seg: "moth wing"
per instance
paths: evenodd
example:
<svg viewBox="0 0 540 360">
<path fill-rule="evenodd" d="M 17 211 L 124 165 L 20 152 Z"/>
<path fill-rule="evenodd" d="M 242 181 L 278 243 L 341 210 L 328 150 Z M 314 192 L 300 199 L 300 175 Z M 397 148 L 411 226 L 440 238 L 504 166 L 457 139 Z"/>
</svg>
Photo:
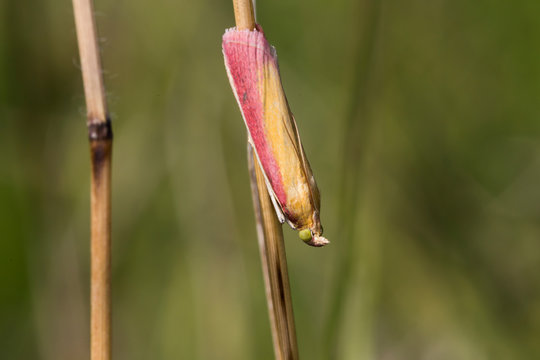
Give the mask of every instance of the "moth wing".
<svg viewBox="0 0 540 360">
<path fill-rule="evenodd" d="M 296 136 L 298 143 L 298 148 L 297 152 L 299 153 L 302 160 L 303 169 L 306 177 L 310 185 L 310 191 L 313 203 L 318 211 L 320 207 L 320 194 L 315 180 L 313 174 L 311 167 L 305 153 L 300 137 L 296 122 L 293 115 L 289 110 L 290 116 L 290 121 L 293 126 L 294 133 Z"/>
<path fill-rule="evenodd" d="M 320 207 L 320 194 L 309 163 L 305 154 L 295 119 L 291 111 L 283 89 L 280 76 L 272 80 L 280 83 L 274 84 L 274 88 L 281 89 L 287 112 L 285 113 L 289 116 L 282 116 L 281 119 L 287 134 L 292 144 L 297 157 L 301 160 L 303 173 L 309 184 L 310 195 L 312 203 L 318 211 Z M 277 55 L 274 54 L 277 64 Z"/>
</svg>

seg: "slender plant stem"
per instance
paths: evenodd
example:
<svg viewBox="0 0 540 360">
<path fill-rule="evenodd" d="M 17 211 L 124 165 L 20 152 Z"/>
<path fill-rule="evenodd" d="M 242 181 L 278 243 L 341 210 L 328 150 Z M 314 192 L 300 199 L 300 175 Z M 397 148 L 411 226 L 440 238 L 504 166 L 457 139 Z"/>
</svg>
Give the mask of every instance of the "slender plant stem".
<svg viewBox="0 0 540 360">
<path fill-rule="evenodd" d="M 268 308 L 275 355 L 276 359 L 283 360 L 293 360 L 298 359 L 298 351 L 287 265 L 284 245 L 282 228 L 270 199 L 262 171 L 251 145 L 248 143 L 248 161 L 258 238 Z M 253 4 L 251 0 L 233 0 L 236 25 L 238 30 L 254 30 L 256 24 Z"/>
<path fill-rule="evenodd" d="M 282 228 L 277 217 L 266 187 L 264 176 L 252 147 L 248 143 L 248 161 L 255 215 L 257 226 L 258 241 L 265 284 L 266 295 L 276 359 L 285 360 L 298 359 L 298 352 L 292 303 Z"/>
<path fill-rule="evenodd" d="M 236 26 L 238 30 L 253 30 L 256 24 L 255 19 L 255 15 L 252 0 L 233 0 L 234 11 Z"/>
<path fill-rule="evenodd" d="M 91 308 L 91 360 L 111 360 L 111 287 L 110 283 L 111 261 L 111 168 L 112 130 L 107 111 L 101 65 L 93 7 L 91 0 L 73 0 L 74 11 L 87 110 L 87 123 L 91 157 L 91 296 L 90 300 Z"/>
</svg>

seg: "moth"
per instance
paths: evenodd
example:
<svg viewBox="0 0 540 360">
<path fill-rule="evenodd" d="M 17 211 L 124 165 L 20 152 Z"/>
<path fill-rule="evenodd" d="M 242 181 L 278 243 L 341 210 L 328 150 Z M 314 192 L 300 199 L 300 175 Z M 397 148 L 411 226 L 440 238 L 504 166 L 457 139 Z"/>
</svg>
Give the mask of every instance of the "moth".
<svg viewBox="0 0 540 360">
<path fill-rule="evenodd" d="M 286 222 L 294 229 L 299 230 L 299 237 L 311 246 L 325 246 L 329 241 L 322 236 L 323 230 L 320 220 L 320 194 L 309 163 L 305 154 L 294 117 L 290 110 L 282 85 L 275 48 L 269 45 L 261 28 L 258 24 L 254 30 L 239 30 L 235 28 L 227 29 L 221 41 L 228 78 L 242 114 L 247 130 L 249 142 L 253 148 L 265 176 L 265 182 L 278 218 L 281 223 Z"/>
</svg>

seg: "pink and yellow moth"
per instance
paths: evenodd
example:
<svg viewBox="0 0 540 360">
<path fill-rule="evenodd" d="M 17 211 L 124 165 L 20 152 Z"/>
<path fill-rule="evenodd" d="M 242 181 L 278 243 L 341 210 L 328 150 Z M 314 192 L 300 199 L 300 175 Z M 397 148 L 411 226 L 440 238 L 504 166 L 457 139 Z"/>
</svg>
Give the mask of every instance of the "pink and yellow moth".
<svg viewBox="0 0 540 360">
<path fill-rule="evenodd" d="M 275 48 L 269 45 L 260 26 L 253 30 L 238 30 L 234 28 L 226 30 L 222 43 L 225 65 L 231 86 L 240 108 L 248 133 L 248 140 L 254 150 L 264 174 L 268 191 L 280 222 L 286 222 L 294 229 L 299 230 L 299 237 L 311 246 L 323 246 L 329 242 L 322 235 L 322 227 L 320 221 L 320 194 L 302 145 L 294 118 L 291 112 L 282 87 Z"/>
</svg>

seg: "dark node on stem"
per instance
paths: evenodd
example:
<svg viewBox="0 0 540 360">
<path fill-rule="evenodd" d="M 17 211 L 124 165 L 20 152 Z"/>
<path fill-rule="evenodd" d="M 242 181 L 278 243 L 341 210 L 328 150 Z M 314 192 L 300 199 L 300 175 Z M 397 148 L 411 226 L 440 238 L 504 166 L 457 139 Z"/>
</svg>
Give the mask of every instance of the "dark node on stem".
<svg viewBox="0 0 540 360">
<path fill-rule="evenodd" d="M 108 116 L 105 122 L 88 122 L 88 135 L 91 142 L 95 141 L 106 140 L 111 140 L 113 136 L 110 118 Z"/>
<path fill-rule="evenodd" d="M 95 182 L 99 182 L 102 170 L 110 161 L 111 144 L 113 135 L 110 118 L 108 116 L 104 122 L 100 121 L 100 122 L 89 121 L 88 125 L 88 133 L 91 151 L 92 171 Z"/>
<path fill-rule="evenodd" d="M 101 173 L 105 166 L 109 166 L 110 162 L 111 142 L 110 138 L 105 140 L 91 140 L 90 144 L 91 150 L 91 155 L 92 175 L 96 184 L 100 182 Z"/>
<path fill-rule="evenodd" d="M 101 174 L 105 166 L 109 166 L 110 162 L 112 139 L 113 136 L 110 118 L 108 116 L 105 122 L 88 122 L 88 133 L 90 144 L 92 168 L 92 175 L 96 184 L 100 182 Z"/>
</svg>

